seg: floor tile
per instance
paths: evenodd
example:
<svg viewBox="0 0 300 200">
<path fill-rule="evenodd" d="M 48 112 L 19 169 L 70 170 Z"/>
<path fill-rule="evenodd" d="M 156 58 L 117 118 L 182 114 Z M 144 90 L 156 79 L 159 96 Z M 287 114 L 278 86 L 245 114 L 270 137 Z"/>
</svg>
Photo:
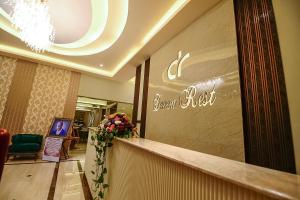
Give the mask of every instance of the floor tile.
<svg viewBox="0 0 300 200">
<path fill-rule="evenodd" d="M 0 199 L 3 200 L 47 200 L 48 195 L 55 167 L 55 163 L 39 163 L 35 164 L 23 164 L 9 165 L 5 165 L 3 174 L 0 185 Z"/>
</svg>

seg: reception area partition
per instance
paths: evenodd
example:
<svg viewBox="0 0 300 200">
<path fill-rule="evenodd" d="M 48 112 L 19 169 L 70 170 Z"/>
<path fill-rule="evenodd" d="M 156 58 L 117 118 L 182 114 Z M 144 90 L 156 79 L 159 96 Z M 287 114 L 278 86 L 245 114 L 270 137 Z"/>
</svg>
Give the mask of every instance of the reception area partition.
<svg viewBox="0 0 300 200">
<path fill-rule="evenodd" d="M 300 177 L 296 175 L 260 167 L 248 164 L 198 152 L 150 140 L 139 138 L 134 138 L 130 139 L 116 139 L 112 148 L 108 150 L 107 162 L 108 172 L 108 182 L 110 186 L 106 192 L 105 200 L 115 200 L 119 199 L 126 200 L 180 200 L 184 199 L 193 200 L 242 200 L 259 200 L 286 199 L 295 200 L 300 198 Z M 89 136 L 89 141 L 86 155 L 85 168 L 87 180 L 93 196 L 95 196 L 95 183 L 93 182 L 94 176 L 90 171 L 95 169 L 95 147 L 91 145 L 91 141 Z M 89 134 L 91 136 L 97 133 L 97 128 L 91 128 Z"/>
</svg>

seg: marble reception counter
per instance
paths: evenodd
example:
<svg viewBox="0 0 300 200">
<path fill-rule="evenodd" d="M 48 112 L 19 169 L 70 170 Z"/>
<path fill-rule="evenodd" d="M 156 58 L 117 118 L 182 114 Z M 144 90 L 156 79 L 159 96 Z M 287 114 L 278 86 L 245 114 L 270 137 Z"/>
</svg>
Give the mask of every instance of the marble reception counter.
<svg viewBox="0 0 300 200">
<path fill-rule="evenodd" d="M 300 176 L 266 168 L 256 166 L 215 156 L 202 153 L 174 146 L 140 138 L 123 139 L 117 138 L 118 141 L 128 144 L 147 151 L 189 167 L 210 175 L 241 186 L 275 198 L 292 199 L 300 199 Z"/>
<path fill-rule="evenodd" d="M 160 197 L 152 199 L 182 199 L 182 194 L 172 194 L 176 196 L 171 198 L 171 193 L 167 197 L 163 196 L 176 187 L 177 184 L 190 186 L 184 192 L 185 195 L 192 195 L 183 198 L 190 199 L 213 199 L 217 196 L 224 197 L 219 199 L 227 199 L 228 195 L 233 195 L 228 199 L 240 199 L 242 194 L 242 199 L 300 199 L 300 176 L 269 169 L 243 163 L 178 147 L 145 139 L 139 138 L 123 139 L 117 137 L 114 141 L 114 145 L 108 157 L 109 169 L 109 182 L 110 186 L 107 199 L 115 199 L 119 198 L 128 199 L 136 199 L 141 198 L 145 195 L 151 195 L 156 190 L 154 185 L 149 182 L 156 182 L 160 186 L 159 182 L 164 180 L 164 176 L 167 176 L 165 182 L 172 181 L 158 190 L 163 190 Z M 85 169 L 90 188 L 93 189 L 92 177 L 90 171 L 93 167 L 94 163 L 94 147 L 88 144 L 87 151 Z M 136 185 L 140 182 L 144 182 L 149 183 L 148 188 L 143 190 L 150 190 L 148 194 L 147 191 L 139 196 L 123 196 L 126 190 L 129 194 L 128 184 Z M 196 196 L 204 194 L 217 194 L 211 196 L 200 198 Z M 94 134 L 97 129 L 91 128 L 89 137 Z M 157 179 L 152 181 L 153 176 L 148 173 L 154 173 L 154 176 L 159 175 Z M 199 179 L 195 180 L 195 174 L 200 173 Z M 171 170 L 173 165 L 179 168 L 175 171 Z M 189 171 L 194 174 L 193 179 L 188 175 Z M 172 176 L 180 176 L 175 178 L 176 184 L 172 180 Z M 137 176 L 141 169 L 143 176 Z M 204 175 L 211 178 L 203 179 Z M 127 167 L 131 169 L 126 172 Z M 189 188 L 194 188 L 191 192 Z M 168 170 L 166 167 L 170 165 Z M 125 187 L 120 189 L 120 186 Z"/>
</svg>

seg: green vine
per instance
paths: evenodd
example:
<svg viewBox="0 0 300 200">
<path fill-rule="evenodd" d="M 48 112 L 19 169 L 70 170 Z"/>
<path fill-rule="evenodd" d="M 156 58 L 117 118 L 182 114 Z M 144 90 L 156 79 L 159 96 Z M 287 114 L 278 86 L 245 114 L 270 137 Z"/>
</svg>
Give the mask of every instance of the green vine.
<svg viewBox="0 0 300 200">
<path fill-rule="evenodd" d="M 96 167 L 95 171 L 90 172 L 96 177 L 93 179 L 95 186 L 95 191 L 96 195 L 93 199 L 95 200 L 104 199 L 105 190 L 110 186 L 105 180 L 106 174 L 107 176 L 108 170 L 106 164 L 106 158 L 107 148 L 112 147 L 113 145 L 113 140 L 115 137 L 128 138 L 132 137 L 137 136 L 136 128 L 130 123 L 126 115 L 122 113 L 117 113 L 106 117 L 106 119 L 102 121 L 99 127 L 99 131 L 95 134 L 91 136 L 92 145 L 95 147 L 96 153 L 96 160 L 95 158 Z"/>
<path fill-rule="evenodd" d="M 95 161 L 96 163 L 96 167 L 95 171 L 91 171 L 92 174 L 96 176 L 94 180 L 93 180 L 95 184 L 95 188 L 99 190 L 95 192 L 98 192 L 97 196 L 94 197 L 94 200 L 101 199 L 105 198 L 104 197 L 104 190 L 110 186 L 104 181 L 104 180 L 106 173 L 107 175 L 106 160 L 106 150 L 107 148 L 112 146 L 112 141 L 114 137 L 113 133 L 109 133 L 105 131 L 107 133 L 101 134 L 96 134 L 95 136 L 91 135 L 91 139 L 94 145 L 96 152 L 96 157 Z"/>
</svg>

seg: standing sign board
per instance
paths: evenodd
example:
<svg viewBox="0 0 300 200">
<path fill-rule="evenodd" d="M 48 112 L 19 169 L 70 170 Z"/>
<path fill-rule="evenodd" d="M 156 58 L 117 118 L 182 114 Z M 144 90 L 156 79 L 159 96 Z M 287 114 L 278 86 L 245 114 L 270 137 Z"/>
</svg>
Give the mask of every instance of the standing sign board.
<svg viewBox="0 0 300 200">
<path fill-rule="evenodd" d="M 62 147 L 63 138 L 53 137 L 47 137 L 45 143 L 44 147 L 42 160 L 52 161 L 55 162 L 59 162 L 61 149 Z"/>
</svg>

